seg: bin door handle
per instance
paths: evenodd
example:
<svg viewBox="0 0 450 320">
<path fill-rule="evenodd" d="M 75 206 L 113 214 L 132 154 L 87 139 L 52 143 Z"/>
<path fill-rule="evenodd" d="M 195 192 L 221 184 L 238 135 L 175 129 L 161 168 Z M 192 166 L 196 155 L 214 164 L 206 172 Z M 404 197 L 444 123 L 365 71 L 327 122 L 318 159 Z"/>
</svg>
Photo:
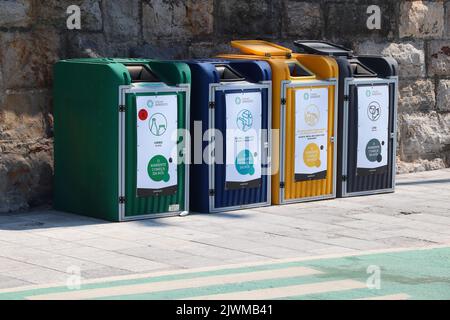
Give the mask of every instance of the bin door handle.
<svg viewBox="0 0 450 320">
<path fill-rule="evenodd" d="M 335 143 L 335 138 L 336 137 L 332 136 L 331 135 L 330 140 L 331 143 Z"/>
</svg>

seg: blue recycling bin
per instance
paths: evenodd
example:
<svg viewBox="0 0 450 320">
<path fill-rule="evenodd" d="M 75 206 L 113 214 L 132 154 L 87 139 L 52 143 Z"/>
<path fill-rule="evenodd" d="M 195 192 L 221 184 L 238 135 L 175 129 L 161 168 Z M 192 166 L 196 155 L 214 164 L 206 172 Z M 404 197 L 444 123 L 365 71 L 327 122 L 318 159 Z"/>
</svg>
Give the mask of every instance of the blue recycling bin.
<svg viewBox="0 0 450 320">
<path fill-rule="evenodd" d="M 270 205 L 270 165 L 271 145 L 270 141 L 271 115 L 271 70 L 269 64 L 263 61 L 233 61 L 207 59 L 186 61 L 192 73 L 191 110 L 191 124 L 192 160 L 190 170 L 191 179 L 190 188 L 191 192 L 190 201 L 191 211 L 205 213 L 219 212 Z"/>
</svg>

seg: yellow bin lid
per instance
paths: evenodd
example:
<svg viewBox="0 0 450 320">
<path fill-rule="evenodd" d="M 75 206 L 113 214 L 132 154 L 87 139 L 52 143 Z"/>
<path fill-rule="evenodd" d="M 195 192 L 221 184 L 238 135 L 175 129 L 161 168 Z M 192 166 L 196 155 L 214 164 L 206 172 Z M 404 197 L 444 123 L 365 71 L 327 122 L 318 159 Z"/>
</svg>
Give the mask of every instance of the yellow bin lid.
<svg viewBox="0 0 450 320">
<path fill-rule="evenodd" d="M 290 57 L 292 53 L 292 50 L 270 42 L 259 40 L 236 40 L 231 42 L 231 46 L 240 50 L 242 53 L 268 57 L 275 56 L 279 56 Z"/>
</svg>

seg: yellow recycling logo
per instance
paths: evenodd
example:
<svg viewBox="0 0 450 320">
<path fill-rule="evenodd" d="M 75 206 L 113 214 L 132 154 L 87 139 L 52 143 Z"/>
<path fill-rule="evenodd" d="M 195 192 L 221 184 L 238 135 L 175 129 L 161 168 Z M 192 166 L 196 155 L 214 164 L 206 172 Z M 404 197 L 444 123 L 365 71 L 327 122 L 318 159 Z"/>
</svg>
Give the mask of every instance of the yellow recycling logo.
<svg viewBox="0 0 450 320">
<path fill-rule="evenodd" d="M 320 153 L 320 149 L 318 145 L 314 143 L 309 143 L 306 147 L 303 154 L 303 160 L 306 165 L 307 166 L 311 168 L 314 167 L 319 167 L 321 166 Z"/>
</svg>

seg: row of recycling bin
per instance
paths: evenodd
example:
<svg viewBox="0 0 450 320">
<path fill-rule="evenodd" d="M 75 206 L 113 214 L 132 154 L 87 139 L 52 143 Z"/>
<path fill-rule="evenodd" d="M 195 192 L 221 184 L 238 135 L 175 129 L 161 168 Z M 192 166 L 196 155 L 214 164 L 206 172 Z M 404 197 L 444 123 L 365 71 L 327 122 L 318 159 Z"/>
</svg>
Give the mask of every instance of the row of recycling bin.
<svg viewBox="0 0 450 320">
<path fill-rule="evenodd" d="M 389 192 L 394 191 L 396 147 L 397 65 L 394 59 L 375 56 L 354 56 L 351 50 L 322 41 L 295 41 L 301 54 L 263 40 L 232 41 L 232 46 L 240 50 L 241 54 L 224 54 L 215 59 L 184 61 L 160 61 L 140 59 L 77 59 L 60 61 L 55 68 L 54 108 L 55 126 L 55 191 L 54 204 L 56 209 L 114 221 L 120 221 L 181 214 L 187 212 L 216 212 L 269 205 Z"/>
</svg>

